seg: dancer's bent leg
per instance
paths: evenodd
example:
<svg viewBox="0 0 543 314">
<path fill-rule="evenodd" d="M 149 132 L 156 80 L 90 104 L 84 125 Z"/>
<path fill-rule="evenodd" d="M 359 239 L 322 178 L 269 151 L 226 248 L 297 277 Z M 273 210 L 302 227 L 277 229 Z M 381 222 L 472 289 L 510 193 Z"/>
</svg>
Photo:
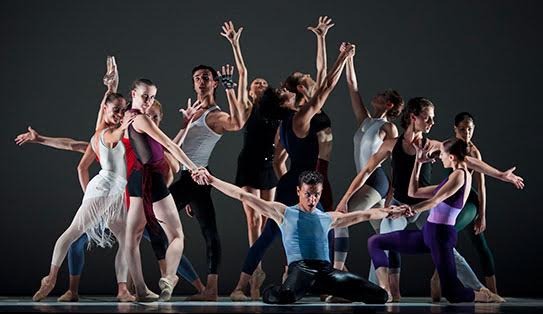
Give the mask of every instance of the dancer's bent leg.
<svg viewBox="0 0 543 314">
<path fill-rule="evenodd" d="M 286 280 L 280 285 L 271 286 L 264 290 L 263 295 L 263 302 L 271 304 L 286 304 L 293 303 L 302 298 L 308 291 L 314 283 L 317 271 L 306 265 L 304 261 L 292 262 L 288 267 L 288 274 Z"/>
</svg>

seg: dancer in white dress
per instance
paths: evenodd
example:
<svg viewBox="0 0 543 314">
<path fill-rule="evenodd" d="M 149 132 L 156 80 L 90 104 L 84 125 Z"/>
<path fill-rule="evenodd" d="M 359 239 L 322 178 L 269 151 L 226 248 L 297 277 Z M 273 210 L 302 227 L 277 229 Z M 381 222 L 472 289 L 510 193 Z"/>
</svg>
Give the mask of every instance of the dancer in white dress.
<svg viewBox="0 0 543 314">
<path fill-rule="evenodd" d="M 117 282 L 122 283 L 127 283 L 128 268 L 124 253 L 124 247 L 126 216 L 125 192 L 126 180 L 125 147 L 120 142 L 125 130 L 132 122 L 134 117 L 129 114 L 124 115 L 126 108 L 126 101 L 120 94 L 112 93 L 107 98 L 102 108 L 103 118 L 96 131 L 87 150 L 93 149 L 99 159 L 102 170 L 89 182 L 83 176 L 81 184 L 85 191 L 82 203 L 69 227 L 58 239 L 55 245 L 49 274 L 41 280 L 41 287 L 33 297 L 33 301 L 39 301 L 45 298 L 54 288 L 59 270 L 65 257 L 70 245 L 85 232 L 91 242 L 103 247 L 111 246 L 113 242 L 111 236 L 104 232 L 106 228 L 109 228 L 119 243 L 119 248 L 115 259 Z M 126 302 L 134 298 L 127 293 Z M 82 163 L 86 157 L 89 154 L 85 154 Z"/>
</svg>

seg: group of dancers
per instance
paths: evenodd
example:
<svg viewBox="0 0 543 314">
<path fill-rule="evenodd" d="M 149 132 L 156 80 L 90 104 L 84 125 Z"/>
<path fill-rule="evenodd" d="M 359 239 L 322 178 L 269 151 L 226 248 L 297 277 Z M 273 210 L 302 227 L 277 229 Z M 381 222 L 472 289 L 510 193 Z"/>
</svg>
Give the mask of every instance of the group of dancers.
<svg viewBox="0 0 543 314">
<path fill-rule="evenodd" d="M 49 274 L 43 278 L 32 300 L 39 301 L 47 297 L 56 284 L 59 269 L 67 255 L 70 275 L 69 289 L 57 301 L 74 302 L 79 300 L 78 289 L 84 262 L 84 247 L 95 245 L 105 247 L 118 243 L 115 267 L 118 286 L 117 299 L 121 302 L 169 301 L 180 275 L 199 292 L 187 298 L 194 301 L 217 301 L 221 248 L 211 191 L 212 187 L 241 202 L 246 215 L 249 249 L 238 283 L 230 296 L 233 301 L 258 300 L 265 276 L 261 264 L 265 251 L 280 234 L 288 262 L 282 284 L 265 288 L 262 298 L 265 303 L 294 303 L 310 291 L 322 294 L 329 303 L 358 301 L 381 304 L 400 301 L 400 254 L 430 253 L 437 270 L 431 280 L 432 297 L 436 302 L 443 296 L 450 302 L 504 302 L 497 294 L 494 259 L 484 236 L 486 211 L 485 174 L 523 188 L 523 180 L 511 170 L 500 171 L 485 163 L 472 140 L 475 124 L 473 116 L 466 112 L 457 115 L 454 122 L 454 138 L 442 142 L 426 137 L 434 124 L 435 104 L 425 97 L 411 98 L 406 105 L 396 90 L 386 90 L 371 98 L 372 113 L 365 105 L 359 92 L 354 62 L 356 45 L 344 41 L 339 48 L 339 54 L 331 69 L 327 68 L 326 36 L 333 24 L 329 17 L 320 17 L 317 26 L 307 28 L 317 37 L 316 80 L 306 73 L 294 72 L 285 79 L 280 87 L 270 87 L 265 79 L 258 78 L 249 83 L 240 43 L 242 28 L 236 29 L 231 21 L 223 24 L 221 33 L 231 45 L 239 78 L 233 81 L 234 66 L 226 65 L 219 70 L 201 64 L 192 70 L 192 81 L 197 100 L 182 109 L 183 125 L 172 140 L 160 130 L 163 108 L 156 98 L 158 87 L 150 79 L 137 79 L 131 87 L 129 100 L 117 92 L 119 79 L 115 57 L 108 57 L 104 83 L 107 89 L 100 105 L 94 135 L 89 142 L 41 135 L 30 127 L 15 139 L 17 144 L 34 143 L 84 153 L 77 169 L 84 196 L 72 222 L 55 243 Z M 331 120 L 322 108 L 345 70 L 353 111 L 358 125 L 354 138 L 354 153 L 357 175 L 335 208 L 328 176 L 333 139 Z M 243 129 L 243 141 L 234 185 L 213 176 L 208 164 L 213 149 L 224 133 Z M 372 263 L 368 280 L 347 271 L 345 264 L 349 248 L 348 227 L 368 220 L 376 233 L 367 240 Z M 206 244 L 207 278 L 205 286 L 184 254 L 184 238 L 179 209 L 197 219 Z M 150 241 L 160 268 L 159 295 L 152 292 L 144 281 L 139 245 L 142 237 Z M 455 248 L 458 231 L 468 233 L 484 266 L 485 286 L 480 282 L 466 261 Z M 437 186 L 430 185 L 432 165 L 438 158 L 451 173 Z M 222 111 L 215 101 L 215 93 L 220 84 L 224 87 L 230 113 Z M 90 180 L 89 168 L 95 159 L 100 163 L 101 171 Z M 391 159 L 391 180 L 380 164 Z M 404 230 L 409 223 L 416 223 L 418 230 Z M 400 118 L 402 134 L 392 121 Z"/>
</svg>

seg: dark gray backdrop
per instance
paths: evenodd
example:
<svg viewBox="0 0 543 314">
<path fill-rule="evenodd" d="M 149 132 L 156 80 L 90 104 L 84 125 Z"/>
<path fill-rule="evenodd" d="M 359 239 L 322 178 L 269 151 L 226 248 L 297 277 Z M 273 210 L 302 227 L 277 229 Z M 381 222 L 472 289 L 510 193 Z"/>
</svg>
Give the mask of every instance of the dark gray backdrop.
<svg viewBox="0 0 543 314">
<path fill-rule="evenodd" d="M 92 133 L 98 105 L 104 89 L 101 84 L 106 54 L 117 56 L 121 79 L 120 90 L 127 94 L 130 81 L 140 77 L 152 78 L 159 86 L 158 98 L 165 106 L 164 132 L 173 136 L 181 120 L 177 110 L 192 94 L 190 69 L 200 63 L 216 66 L 234 62 L 228 42 L 219 35 L 221 22 L 230 19 L 245 27 L 241 42 L 250 77 L 263 77 L 275 85 L 293 70 L 314 73 L 316 39 L 305 27 L 315 24 L 319 15 L 330 15 L 336 24 L 327 37 L 329 65 L 336 59 L 339 42 L 348 40 L 357 44 L 356 64 L 361 91 L 366 101 L 375 93 L 389 87 L 399 90 L 406 100 L 414 96 L 428 96 L 436 105 L 436 124 L 430 136 L 440 139 L 450 136 L 454 114 L 468 109 L 476 118 L 475 140 L 487 161 L 501 168 L 517 165 L 527 184 L 525 191 L 518 191 L 508 184 L 488 179 L 488 238 L 496 259 L 498 282 L 501 293 L 506 296 L 541 296 L 541 290 L 531 286 L 542 281 L 540 266 L 543 261 L 539 253 L 542 232 L 537 190 L 541 183 L 536 165 L 541 141 L 538 125 L 541 112 L 541 3 L 536 1 L 383 1 L 371 3 L 337 1 L 321 4 L 311 1 L 228 2 L 149 1 L 145 2 L 2 1 L 0 5 L 2 114 L 2 205 L 0 294 L 31 294 L 38 288 L 40 278 L 48 271 L 54 242 L 71 220 L 82 196 L 75 170 L 81 154 L 64 152 L 33 145 L 17 147 L 12 139 L 29 125 L 45 134 L 88 140 Z M 352 137 L 355 126 L 345 82 L 343 78 L 325 106 L 333 122 L 335 141 L 330 173 L 335 199 L 339 199 L 355 174 L 352 152 Z M 221 294 L 228 293 L 236 282 L 247 248 L 245 217 L 239 203 L 214 192 L 223 251 L 220 281 Z M 82 293 L 114 293 L 115 281 L 113 262 L 115 250 L 95 249 L 88 253 L 81 288 Z M 404 257 L 402 284 L 403 295 L 428 295 L 432 266 L 429 256 Z M 233 181 L 242 137 L 239 133 L 225 135 L 213 153 L 210 166 L 219 177 Z M 201 275 L 205 272 L 204 244 L 197 223 L 182 213 L 186 252 Z M 348 262 L 350 269 L 366 275 L 369 261 L 365 239 L 371 234 L 370 225 L 352 227 L 352 250 Z M 284 259 L 278 241 L 266 256 L 264 263 L 269 283 L 279 281 Z M 143 259 L 146 281 L 155 289 L 159 275 L 149 243 L 143 243 Z M 466 239 L 460 238 L 459 249 L 480 274 L 478 260 Z M 64 266 L 55 293 L 61 293 L 67 286 L 67 271 Z M 192 291 L 185 282 L 176 288 L 179 294 Z M 224 93 L 218 90 L 218 101 L 226 109 Z M 436 170 L 435 181 L 442 177 Z"/>
</svg>

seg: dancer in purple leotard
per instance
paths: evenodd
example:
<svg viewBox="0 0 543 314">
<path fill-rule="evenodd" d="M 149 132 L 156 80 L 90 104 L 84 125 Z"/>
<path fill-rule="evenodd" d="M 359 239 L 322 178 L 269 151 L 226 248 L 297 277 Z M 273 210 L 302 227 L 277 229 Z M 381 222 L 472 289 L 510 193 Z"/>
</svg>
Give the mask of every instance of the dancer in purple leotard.
<svg viewBox="0 0 543 314">
<path fill-rule="evenodd" d="M 384 251 L 388 250 L 403 254 L 413 254 L 430 253 L 440 278 L 442 294 L 450 302 L 500 302 L 504 300 L 484 287 L 478 291 L 464 287 L 457 277 L 456 268 L 453 251 L 458 236 L 454 227 L 456 220 L 468 197 L 472 179 L 464 159 L 468 152 L 466 143 L 461 140 L 455 139 L 443 142 L 440 151 L 440 158 L 445 168 L 453 168 L 452 173 L 437 186 L 419 187 L 419 176 L 422 164 L 420 156 L 426 156 L 429 145 L 424 149 L 417 147 L 417 159 L 411 175 L 408 193 L 409 197 L 428 199 L 410 207 L 405 213 L 406 216 L 412 216 L 423 211 L 430 210 L 429 218 L 421 230 L 405 230 L 372 236 L 368 241 L 368 249 L 375 267 L 380 286 L 390 292 L 388 276 L 388 258 Z"/>
</svg>

